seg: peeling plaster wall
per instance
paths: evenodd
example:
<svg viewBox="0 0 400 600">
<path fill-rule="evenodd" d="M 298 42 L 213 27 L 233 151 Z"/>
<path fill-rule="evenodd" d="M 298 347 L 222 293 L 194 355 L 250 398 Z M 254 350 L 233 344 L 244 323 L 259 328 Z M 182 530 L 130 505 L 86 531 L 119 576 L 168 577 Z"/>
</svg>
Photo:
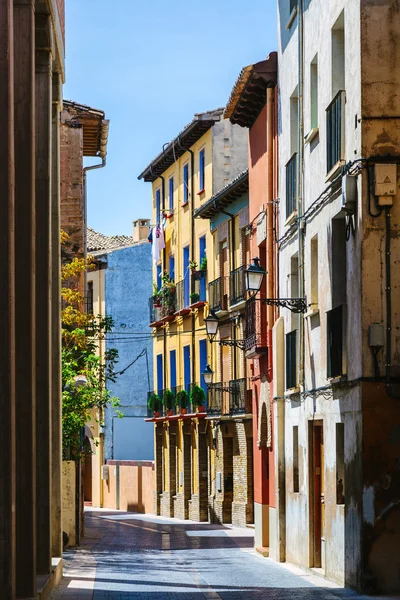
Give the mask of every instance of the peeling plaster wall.
<svg viewBox="0 0 400 600">
<path fill-rule="evenodd" d="M 311 420 L 323 420 L 325 459 L 325 531 L 322 554 L 322 566 L 327 577 L 343 584 L 358 586 L 361 561 L 360 537 L 361 529 L 361 405 L 361 384 L 353 387 L 334 388 L 333 397 L 318 396 L 301 398 L 298 393 L 286 399 L 285 410 L 286 520 L 286 560 L 308 567 L 313 567 L 313 521 L 310 473 L 311 442 L 308 437 Z M 318 54 L 318 132 L 312 141 L 304 146 L 304 206 L 306 210 L 327 187 L 326 110 L 336 94 L 332 84 L 332 53 L 331 30 L 343 10 L 345 29 L 345 157 L 347 162 L 361 156 L 361 129 L 354 116 L 361 114 L 360 27 L 360 0 L 304 0 L 304 136 L 311 130 L 311 63 Z M 337 193 L 307 222 L 304 240 L 304 271 L 307 302 L 311 303 L 311 283 L 315 274 L 311 267 L 311 239 L 318 234 L 318 312 L 304 319 L 305 367 L 305 390 L 328 385 L 327 372 L 327 312 L 333 308 L 332 238 L 332 220 L 341 216 L 341 196 Z M 288 229 L 286 210 L 286 165 L 294 152 L 291 137 L 291 96 L 295 96 L 298 83 L 298 37 L 297 18 L 289 29 L 289 0 L 278 0 L 279 50 L 279 143 L 280 183 L 279 196 L 281 200 L 279 229 L 281 237 Z M 362 376 L 361 316 L 359 308 L 361 293 L 361 237 L 357 236 L 346 243 L 346 283 L 344 339 L 345 371 L 350 381 Z M 279 257 L 280 265 L 279 296 L 286 297 L 293 295 L 292 259 L 298 252 L 297 233 L 281 246 Z M 336 505 L 336 423 L 344 422 L 345 440 L 346 513 L 343 505 Z M 293 491 L 293 426 L 299 426 L 299 493 Z M 299 318 L 284 308 L 281 312 L 286 333 L 298 328 Z M 363 189 L 359 178 L 359 215 L 361 214 Z M 285 369 L 284 357 L 279 368 Z M 360 227 L 360 216 L 355 226 Z"/>
</svg>

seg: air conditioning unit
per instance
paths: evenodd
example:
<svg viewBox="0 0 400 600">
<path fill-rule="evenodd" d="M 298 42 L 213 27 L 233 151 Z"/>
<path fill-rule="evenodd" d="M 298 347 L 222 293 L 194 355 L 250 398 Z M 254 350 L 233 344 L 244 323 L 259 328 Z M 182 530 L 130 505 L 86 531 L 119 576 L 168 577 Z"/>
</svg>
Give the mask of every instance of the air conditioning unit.
<svg viewBox="0 0 400 600">
<path fill-rule="evenodd" d="M 342 210 L 352 214 L 355 213 L 357 201 L 357 177 L 353 175 L 345 174 L 342 178 Z"/>
<path fill-rule="evenodd" d="M 109 477 L 109 466 L 107 465 L 103 465 L 101 468 L 101 479 L 107 481 L 108 481 Z"/>
</svg>

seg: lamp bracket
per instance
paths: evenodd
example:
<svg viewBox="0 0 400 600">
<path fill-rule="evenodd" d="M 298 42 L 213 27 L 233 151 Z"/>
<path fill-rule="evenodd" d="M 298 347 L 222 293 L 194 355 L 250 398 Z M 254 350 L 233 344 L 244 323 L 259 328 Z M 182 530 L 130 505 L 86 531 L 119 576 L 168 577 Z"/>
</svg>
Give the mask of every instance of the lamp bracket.
<svg viewBox="0 0 400 600">
<path fill-rule="evenodd" d="M 260 301 L 264 304 L 281 307 L 289 309 L 292 313 L 304 313 L 307 311 L 307 307 L 306 298 L 261 298 Z"/>
</svg>

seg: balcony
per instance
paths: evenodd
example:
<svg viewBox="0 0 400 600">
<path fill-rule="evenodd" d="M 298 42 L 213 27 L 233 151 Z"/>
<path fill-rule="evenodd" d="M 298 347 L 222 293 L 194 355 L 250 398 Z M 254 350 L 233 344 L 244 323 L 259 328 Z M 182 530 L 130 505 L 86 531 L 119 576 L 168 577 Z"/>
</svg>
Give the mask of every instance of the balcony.
<svg viewBox="0 0 400 600">
<path fill-rule="evenodd" d="M 297 207 L 297 153 L 294 153 L 290 160 L 286 165 L 286 219 L 288 219 L 295 211 Z"/>
<path fill-rule="evenodd" d="M 158 326 L 164 322 L 173 320 L 176 309 L 176 289 L 175 284 L 173 284 L 164 287 L 149 299 L 149 308 L 150 326 Z"/>
<path fill-rule="evenodd" d="M 208 401 L 207 414 L 213 416 L 234 416 L 251 414 L 252 410 L 251 403 L 251 398 L 247 386 L 247 382 L 246 378 L 242 378 L 224 383 L 221 382 L 208 385 Z"/>
<path fill-rule="evenodd" d="M 198 384 L 191 383 L 185 386 L 177 386 L 170 388 L 148 392 L 147 397 L 147 414 L 149 418 L 152 418 L 156 415 L 163 417 L 187 414 L 193 414 L 198 412 L 198 408 L 190 399 L 192 388 Z M 204 405 L 208 404 L 205 397 Z"/>
<path fill-rule="evenodd" d="M 206 297 L 207 285 L 207 274 L 206 270 L 199 270 L 192 273 L 192 287 L 193 291 L 190 295 L 190 302 L 192 307 L 193 306 L 198 308 L 203 307 L 207 299 Z"/>
<path fill-rule="evenodd" d="M 149 300 L 149 316 L 150 326 L 154 326 L 161 325 L 162 321 L 161 312 L 161 301 L 155 301 L 153 297 L 152 296 Z"/>
<path fill-rule="evenodd" d="M 212 310 L 216 313 L 221 312 L 227 312 L 228 308 L 228 298 L 227 281 L 227 277 L 220 277 L 209 283 L 209 302 L 210 310 Z"/>
<path fill-rule="evenodd" d="M 230 307 L 240 308 L 237 305 L 245 304 L 246 297 L 245 276 L 246 266 L 242 266 L 230 272 L 230 292 L 229 297 Z"/>
<path fill-rule="evenodd" d="M 187 284 L 185 280 L 182 280 L 176 284 L 176 294 L 175 298 L 176 302 L 176 312 L 180 315 L 184 315 L 190 312 L 189 304 L 190 306 L 190 299 L 187 293 Z"/>
<path fill-rule="evenodd" d="M 326 110 L 327 136 L 327 170 L 328 176 L 337 166 L 340 167 L 344 157 L 344 131 L 345 121 L 344 117 L 345 97 L 345 91 L 339 91 Z"/>
<path fill-rule="evenodd" d="M 245 349 L 247 358 L 258 358 L 267 353 L 268 349 L 266 310 L 266 306 L 264 305 L 258 300 L 254 298 L 250 298 L 246 304 L 246 317 L 245 340 Z"/>
</svg>

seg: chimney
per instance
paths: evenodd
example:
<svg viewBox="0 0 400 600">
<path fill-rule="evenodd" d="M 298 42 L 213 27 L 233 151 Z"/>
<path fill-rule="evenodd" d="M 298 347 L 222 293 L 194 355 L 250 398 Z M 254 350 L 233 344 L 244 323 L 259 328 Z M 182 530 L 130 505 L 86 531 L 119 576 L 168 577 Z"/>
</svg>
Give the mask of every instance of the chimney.
<svg viewBox="0 0 400 600">
<path fill-rule="evenodd" d="M 133 238 L 134 242 L 138 242 L 147 239 L 149 235 L 150 229 L 150 219 L 139 219 L 133 222 Z"/>
</svg>

